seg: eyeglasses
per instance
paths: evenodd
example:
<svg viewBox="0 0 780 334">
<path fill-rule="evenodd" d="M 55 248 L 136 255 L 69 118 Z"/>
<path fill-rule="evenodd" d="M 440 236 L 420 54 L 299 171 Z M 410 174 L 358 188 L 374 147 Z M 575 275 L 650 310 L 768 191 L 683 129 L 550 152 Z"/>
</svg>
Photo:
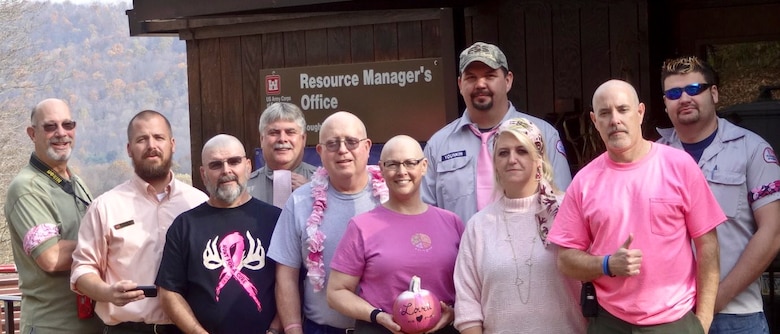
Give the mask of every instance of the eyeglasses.
<svg viewBox="0 0 780 334">
<path fill-rule="evenodd" d="M 393 160 L 383 161 L 382 163 L 385 169 L 393 171 L 398 170 L 402 164 L 406 169 L 410 169 L 414 168 L 420 164 L 424 158 L 419 159 L 408 159 L 402 162 L 397 161 Z"/>
<path fill-rule="evenodd" d="M 676 100 L 681 98 L 683 91 L 690 96 L 694 96 L 698 95 L 707 89 L 712 86 L 712 84 L 702 83 L 694 83 L 688 85 L 684 87 L 677 87 L 669 89 L 664 92 L 665 97 L 670 100 Z"/>
<path fill-rule="evenodd" d="M 342 141 L 348 150 L 354 150 L 358 148 L 359 143 L 369 138 L 359 139 L 350 137 L 346 137 L 348 138 L 333 140 L 329 140 L 324 143 L 320 143 L 329 151 L 332 152 L 336 152 L 340 149 Z"/>
<path fill-rule="evenodd" d="M 64 130 L 68 131 L 73 130 L 76 126 L 76 121 L 65 121 L 59 124 L 57 123 L 46 123 L 41 125 L 44 131 L 48 133 L 56 131 L 60 125 Z"/>
<path fill-rule="evenodd" d="M 222 160 L 218 160 L 209 162 L 207 166 L 211 170 L 220 170 L 224 167 L 224 163 L 227 162 L 227 164 L 231 167 L 235 167 L 242 163 L 244 161 L 244 157 L 242 156 L 235 156 Z"/>
</svg>

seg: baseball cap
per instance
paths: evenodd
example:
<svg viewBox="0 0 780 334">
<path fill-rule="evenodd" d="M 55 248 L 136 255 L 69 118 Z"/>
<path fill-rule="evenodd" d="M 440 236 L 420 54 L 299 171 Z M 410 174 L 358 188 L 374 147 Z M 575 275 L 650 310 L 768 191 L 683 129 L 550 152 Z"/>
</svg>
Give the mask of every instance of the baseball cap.
<svg viewBox="0 0 780 334">
<path fill-rule="evenodd" d="M 490 44 L 481 42 L 477 42 L 461 52 L 460 59 L 459 72 L 462 73 L 468 65 L 475 61 L 478 61 L 483 63 L 494 69 L 497 69 L 501 67 L 508 69 L 508 63 L 505 55 L 497 46 Z"/>
</svg>

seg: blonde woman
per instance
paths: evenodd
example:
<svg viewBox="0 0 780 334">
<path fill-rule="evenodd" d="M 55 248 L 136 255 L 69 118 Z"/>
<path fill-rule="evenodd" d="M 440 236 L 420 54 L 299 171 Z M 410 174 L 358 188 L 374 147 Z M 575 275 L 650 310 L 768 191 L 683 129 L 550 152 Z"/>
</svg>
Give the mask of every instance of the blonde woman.
<svg viewBox="0 0 780 334">
<path fill-rule="evenodd" d="M 544 143 L 539 129 L 525 118 L 514 118 L 501 123 L 496 135 L 493 154 L 495 185 L 494 195 L 495 201 L 473 216 L 467 223 L 457 258 L 454 276 L 456 293 L 454 326 L 463 334 L 498 333 L 585 333 L 586 323 L 579 309 L 578 300 L 580 283 L 563 275 L 556 267 L 557 246 L 548 242 L 546 237 L 557 212 L 561 196 L 553 186 L 551 167 L 544 153 Z"/>
</svg>

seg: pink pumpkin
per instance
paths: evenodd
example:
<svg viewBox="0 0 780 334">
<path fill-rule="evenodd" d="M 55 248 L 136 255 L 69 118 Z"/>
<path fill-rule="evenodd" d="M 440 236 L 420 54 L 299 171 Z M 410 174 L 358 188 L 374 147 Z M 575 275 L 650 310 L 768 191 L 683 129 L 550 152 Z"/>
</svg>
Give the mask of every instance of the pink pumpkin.
<svg viewBox="0 0 780 334">
<path fill-rule="evenodd" d="M 414 334 L 423 333 L 435 327 L 441 317 L 441 306 L 438 297 L 426 290 L 420 288 L 421 281 L 418 276 L 413 276 L 411 280 L 409 290 L 401 293 L 396 299 L 394 303 L 392 313 L 394 321 L 401 326 L 402 331 L 409 334 Z"/>
</svg>

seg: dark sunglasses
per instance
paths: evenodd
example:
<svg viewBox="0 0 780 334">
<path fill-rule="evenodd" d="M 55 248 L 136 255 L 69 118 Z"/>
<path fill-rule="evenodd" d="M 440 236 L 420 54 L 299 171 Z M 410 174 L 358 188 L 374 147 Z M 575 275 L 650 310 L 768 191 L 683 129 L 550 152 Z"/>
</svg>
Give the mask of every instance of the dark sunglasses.
<svg viewBox="0 0 780 334">
<path fill-rule="evenodd" d="M 327 141 L 323 144 L 328 151 L 332 152 L 336 152 L 340 149 L 342 141 L 348 150 L 352 151 L 358 148 L 360 142 L 368 139 L 366 138 L 362 139 L 347 137 L 347 138 L 335 140 L 331 140 Z"/>
<path fill-rule="evenodd" d="M 694 96 L 698 95 L 707 89 L 712 86 L 712 84 L 702 83 L 694 83 L 688 85 L 684 87 L 677 87 L 669 89 L 664 91 L 664 95 L 667 99 L 672 100 L 676 100 L 681 98 L 683 91 L 690 96 Z"/>
<path fill-rule="evenodd" d="M 65 121 L 59 124 L 55 123 L 46 123 L 41 125 L 44 131 L 49 133 L 57 130 L 60 125 L 64 130 L 68 131 L 73 130 L 76 126 L 76 122 L 74 121 Z"/>
<path fill-rule="evenodd" d="M 211 170 L 220 170 L 224 167 L 225 161 L 231 167 L 235 167 L 242 163 L 244 158 L 245 157 L 239 156 L 234 156 L 236 157 L 231 157 L 223 160 L 213 161 L 209 162 L 207 166 Z"/>
</svg>

